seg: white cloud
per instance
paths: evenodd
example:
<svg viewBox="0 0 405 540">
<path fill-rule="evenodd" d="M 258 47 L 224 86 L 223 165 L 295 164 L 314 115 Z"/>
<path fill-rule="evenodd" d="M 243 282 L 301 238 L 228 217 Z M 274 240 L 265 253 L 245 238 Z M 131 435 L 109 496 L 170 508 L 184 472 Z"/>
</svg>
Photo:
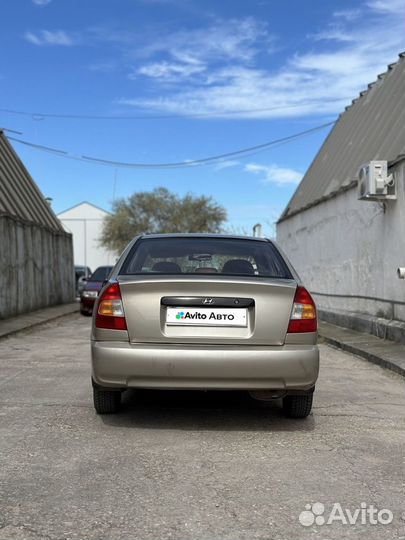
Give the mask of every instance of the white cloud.
<svg viewBox="0 0 405 540">
<path fill-rule="evenodd" d="M 241 19 L 232 19 L 228 21 L 218 20 L 207 27 L 190 30 L 181 30 L 167 35 L 161 34 L 159 37 L 132 52 L 132 56 L 138 61 L 143 58 L 149 58 L 159 56 L 159 61 L 149 62 L 136 68 L 129 78 L 135 78 L 139 75 L 167 82 L 179 82 L 186 78 L 193 78 L 198 75 L 205 74 L 208 66 L 232 63 L 250 64 L 254 59 L 257 53 L 265 47 L 270 51 L 272 38 L 268 32 L 265 24 L 258 21 L 251 17 Z M 198 82 L 203 85 L 211 84 L 210 75 L 199 77 Z"/>
<path fill-rule="evenodd" d="M 395 14 L 399 15 L 400 14 L 404 15 L 405 7 L 403 0 L 369 0 L 366 4 L 368 7 L 377 12 Z"/>
<path fill-rule="evenodd" d="M 218 20 L 209 26 L 199 28 L 191 30 L 181 30 L 167 35 L 161 34 L 158 39 L 154 38 L 150 43 L 145 45 L 138 53 L 146 57 L 159 53 L 167 54 L 170 58 L 187 63 L 213 61 L 218 62 L 226 60 L 243 61 L 251 61 L 263 45 L 270 47 L 272 39 L 265 24 L 250 17 L 242 19 Z"/>
<path fill-rule="evenodd" d="M 136 73 L 142 75 L 154 78 L 177 81 L 181 78 L 188 77 L 203 72 L 206 68 L 205 66 L 199 63 L 172 63 L 165 61 L 147 64 L 138 69 Z M 135 78 L 132 74 L 129 78 Z"/>
<path fill-rule="evenodd" d="M 353 9 L 349 9 L 336 11 L 332 15 L 337 18 L 342 18 L 348 21 L 353 21 L 359 18 L 361 14 L 361 10 L 357 8 Z"/>
<path fill-rule="evenodd" d="M 200 113 L 225 117 L 254 118 L 278 118 L 314 115 L 329 116 L 339 113 L 386 68 L 388 63 L 395 61 L 403 46 L 402 42 L 404 17 L 402 6 L 403 0 L 371 0 L 350 11 L 337 11 L 331 15 L 329 26 L 308 37 L 306 46 L 286 59 L 281 67 L 273 68 L 269 55 L 274 39 L 265 25 L 251 18 L 223 23 L 216 22 L 207 28 L 188 31 L 180 31 L 144 46 L 135 61 L 139 62 L 142 56 L 152 60 L 134 69 L 137 75 L 155 79 L 154 94 L 147 98 L 125 97 L 118 103 L 162 113 L 184 115 Z M 246 112 L 231 114 L 235 111 L 246 111 L 259 108 L 258 112 Z M 160 82 L 163 91 L 155 98 Z M 170 88 L 165 84 L 169 78 L 171 83 Z M 263 55 L 267 55 L 267 62 L 262 61 Z"/>
<path fill-rule="evenodd" d="M 49 4 L 52 0 L 32 0 L 33 3 L 39 6 L 44 6 Z"/>
<path fill-rule="evenodd" d="M 30 32 L 27 31 L 24 36 L 25 39 L 29 42 L 36 45 L 42 45 L 42 40 L 35 35 L 34 33 Z"/>
<path fill-rule="evenodd" d="M 119 103 L 152 110 L 158 110 L 180 115 L 201 113 L 227 118 L 227 114 L 233 111 L 243 111 L 239 113 L 229 115 L 230 117 L 253 118 L 264 118 L 291 117 L 310 114 L 314 111 L 318 114 L 328 114 L 337 109 L 342 109 L 347 102 L 351 92 L 347 89 L 339 86 L 335 88 L 325 82 L 319 87 L 319 77 L 294 70 L 285 71 L 277 76 L 273 76 L 263 70 L 241 67 L 234 67 L 216 71 L 207 77 L 208 84 L 188 88 L 173 94 L 167 93 L 163 97 L 148 99 L 143 98 L 127 99 L 121 99 Z M 257 112 L 243 112 L 257 108 Z"/>
<path fill-rule="evenodd" d="M 70 34 L 63 30 L 57 30 L 53 31 L 47 30 L 42 30 L 35 33 L 33 32 L 27 31 L 24 36 L 27 41 L 35 45 L 40 46 L 48 45 L 67 46 L 71 46 L 76 44 L 76 39 Z"/>
<path fill-rule="evenodd" d="M 354 40 L 354 37 L 350 33 L 346 31 L 340 26 L 331 25 L 330 27 L 322 31 L 317 33 L 310 36 L 316 41 L 320 41 L 325 40 L 343 42 L 350 42 Z"/>
<path fill-rule="evenodd" d="M 239 165 L 239 161 L 235 160 L 226 160 L 218 162 L 215 166 L 215 170 L 222 170 L 228 168 L 234 167 L 238 165 Z"/>
<path fill-rule="evenodd" d="M 290 168 L 281 167 L 275 164 L 267 165 L 263 165 L 254 163 L 250 163 L 245 166 L 244 170 L 247 172 L 260 175 L 265 183 L 272 183 L 280 186 L 292 184 L 297 185 L 301 180 L 303 176 L 300 172 Z"/>
</svg>

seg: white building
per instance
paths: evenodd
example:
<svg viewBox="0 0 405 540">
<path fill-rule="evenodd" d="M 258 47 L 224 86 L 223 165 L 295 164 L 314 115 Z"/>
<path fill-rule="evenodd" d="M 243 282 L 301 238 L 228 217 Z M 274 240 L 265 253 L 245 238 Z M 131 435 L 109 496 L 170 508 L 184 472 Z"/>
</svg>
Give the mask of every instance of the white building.
<svg viewBox="0 0 405 540">
<path fill-rule="evenodd" d="M 62 223 L 66 231 L 73 235 L 74 264 L 90 267 L 92 272 L 99 266 L 112 265 L 116 262 L 117 256 L 101 247 L 99 241 L 101 235 L 103 222 L 104 218 L 110 213 L 88 202 L 85 201 L 58 214 L 58 218 Z"/>
<path fill-rule="evenodd" d="M 321 318 L 333 323 L 405 342 L 405 281 L 398 279 L 397 268 L 405 265 L 405 54 L 401 54 L 398 62 L 392 65 L 353 102 L 339 118 L 277 223 L 277 239 L 316 300 Z M 372 160 L 384 160 L 388 162 L 388 172 L 394 175 L 397 200 L 364 201 L 359 199 L 357 180 L 359 168 Z"/>
</svg>

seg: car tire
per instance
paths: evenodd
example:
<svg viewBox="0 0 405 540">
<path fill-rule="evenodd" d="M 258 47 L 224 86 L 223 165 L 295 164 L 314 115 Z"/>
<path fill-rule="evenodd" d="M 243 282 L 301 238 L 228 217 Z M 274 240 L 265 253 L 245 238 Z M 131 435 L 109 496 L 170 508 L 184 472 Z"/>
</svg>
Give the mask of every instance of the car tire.
<svg viewBox="0 0 405 540">
<path fill-rule="evenodd" d="M 93 386 L 93 400 L 95 409 L 98 414 L 113 414 L 119 411 L 121 403 L 121 391 L 112 391 L 101 389 L 97 386 Z"/>
<path fill-rule="evenodd" d="M 313 398 L 313 393 L 308 394 L 290 395 L 286 396 L 283 400 L 283 408 L 286 415 L 291 418 L 306 418 L 310 413 L 312 408 Z"/>
</svg>

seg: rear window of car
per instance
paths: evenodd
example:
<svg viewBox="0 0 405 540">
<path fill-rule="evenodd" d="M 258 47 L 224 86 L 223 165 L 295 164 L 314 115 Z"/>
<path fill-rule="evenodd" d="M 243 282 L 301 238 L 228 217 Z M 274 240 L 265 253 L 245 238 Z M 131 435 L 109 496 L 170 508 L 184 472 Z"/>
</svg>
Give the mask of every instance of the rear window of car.
<svg viewBox="0 0 405 540">
<path fill-rule="evenodd" d="M 113 267 L 110 266 L 106 267 L 98 267 L 92 275 L 89 281 L 95 281 L 100 282 L 105 281 L 108 277 Z"/>
<path fill-rule="evenodd" d="M 250 276 L 292 279 L 292 275 L 287 265 L 276 248 L 271 242 L 239 239 L 213 238 L 143 238 L 136 242 L 124 262 L 119 275 L 156 274 L 193 275 L 205 275 L 213 274 Z"/>
</svg>

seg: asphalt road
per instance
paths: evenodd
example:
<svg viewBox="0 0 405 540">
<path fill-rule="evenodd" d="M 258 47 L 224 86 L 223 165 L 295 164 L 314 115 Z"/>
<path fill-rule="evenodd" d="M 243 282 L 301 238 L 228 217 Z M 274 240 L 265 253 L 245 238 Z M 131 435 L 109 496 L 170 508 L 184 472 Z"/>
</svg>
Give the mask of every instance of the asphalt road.
<svg viewBox="0 0 405 540">
<path fill-rule="evenodd" d="M 108 539 L 239 539 L 304 539 L 311 538 L 390 539 L 404 537 L 404 407 L 403 378 L 346 353 L 322 345 L 322 364 L 313 413 L 307 420 L 291 420 L 283 417 L 279 404 L 263 405 L 240 393 L 126 392 L 122 414 L 112 417 L 97 417 L 92 407 L 89 362 L 89 319 L 74 315 L 0 342 L 0 539 L 8 539 Z M 302 525 L 298 519 L 306 504 L 320 502 L 326 508 L 321 518 L 327 519 L 335 502 L 354 513 L 363 503 L 392 511 L 394 520 L 389 524 L 361 524 L 361 517 L 352 525 L 336 520 L 329 524 Z"/>
</svg>

